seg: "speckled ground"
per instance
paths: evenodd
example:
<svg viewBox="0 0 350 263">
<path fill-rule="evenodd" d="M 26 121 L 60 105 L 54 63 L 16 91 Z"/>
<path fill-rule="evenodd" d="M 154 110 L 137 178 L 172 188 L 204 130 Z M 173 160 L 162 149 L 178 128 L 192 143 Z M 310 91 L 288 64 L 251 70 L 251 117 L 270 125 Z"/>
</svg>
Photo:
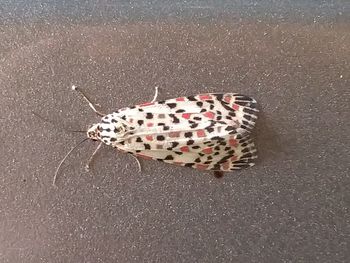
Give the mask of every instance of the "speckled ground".
<svg viewBox="0 0 350 263">
<path fill-rule="evenodd" d="M 38 5 L 29 0 L 28 5 L 5 3 L 0 14 L 0 103 L 1 107 L 0 130 L 1 145 L 0 170 L 0 262 L 349 262 L 349 163 L 350 7 L 347 1 L 321 5 L 282 4 L 269 6 L 267 0 L 242 6 L 236 3 L 218 8 L 212 5 L 188 1 L 188 5 L 162 5 L 158 3 L 139 5 L 134 10 L 131 5 L 100 3 Z M 255 167 L 230 174 L 218 180 L 212 174 L 151 161 L 143 161 L 143 173 L 137 173 L 137 165 L 131 157 L 104 146 L 97 157 L 91 174 L 84 171 L 84 165 L 96 146 L 93 142 L 84 144 L 65 164 L 57 181 L 59 188 L 55 189 L 51 184 L 56 167 L 68 150 L 84 136 L 69 133 L 35 117 L 33 111 L 53 121 L 59 126 L 83 130 L 98 119 L 79 96 L 70 90 L 72 83 L 81 86 L 105 112 L 152 99 L 154 86 L 159 86 L 161 99 L 207 92 L 237 92 L 252 96 L 258 100 L 261 112 L 255 133 L 260 159 Z"/>
</svg>

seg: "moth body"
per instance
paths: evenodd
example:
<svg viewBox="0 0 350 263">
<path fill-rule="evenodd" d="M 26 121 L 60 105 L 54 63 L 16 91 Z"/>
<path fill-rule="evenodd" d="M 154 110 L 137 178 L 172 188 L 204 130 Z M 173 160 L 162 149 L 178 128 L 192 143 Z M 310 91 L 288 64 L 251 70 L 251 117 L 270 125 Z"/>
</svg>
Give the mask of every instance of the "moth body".
<svg viewBox="0 0 350 263">
<path fill-rule="evenodd" d="M 142 104 L 118 110 L 102 117 L 100 123 L 93 125 L 87 132 L 88 137 L 93 140 L 98 140 L 108 145 L 142 158 L 152 159 L 174 164 L 191 167 L 203 170 L 228 171 L 252 166 L 257 156 L 254 144 L 250 137 L 250 133 L 254 126 L 257 116 L 256 101 L 250 97 L 232 93 L 210 93 L 193 96 L 176 98 L 167 100 Z"/>
</svg>

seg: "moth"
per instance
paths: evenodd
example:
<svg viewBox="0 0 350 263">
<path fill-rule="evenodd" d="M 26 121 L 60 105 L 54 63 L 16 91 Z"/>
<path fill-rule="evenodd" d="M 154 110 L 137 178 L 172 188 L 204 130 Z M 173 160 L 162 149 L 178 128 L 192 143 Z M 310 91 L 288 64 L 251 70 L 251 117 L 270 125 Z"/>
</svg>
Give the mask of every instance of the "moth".
<svg viewBox="0 0 350 263">
<path fill-rule="evenodd" d="M 257 119 L 257 103 L 254 99 L 247 96 L 233 93 L 209 93 L 158 101 L 156 101 L 158 92 L 157 87 L 153 101 L 134 106 L 123 108 L 109 114 L 104 114 L 98 111 L 82 90 L 73 85 L 72 89 L 78 91 L 89 104 L 92 109 L 101 117 L 100 122 L 92 125 L 87 132 L 87 137 L 84 141 L 88 139 L 101 142 L 89 160 L 88 167 L 99 148 L 104 144 L 130 154 L 137 158 L 151 159 L 173 164 L 204 170 L 214 171 L 216 176 L 221 176 L 223 172 L 254 166 L 254 161 L 257 157 L 257 151 L 250 135 Z M 56 171 L 53 184 L 55 184 L 58 171 L 65 159 L 79 144 L 64 157 Z"/>
</svg>

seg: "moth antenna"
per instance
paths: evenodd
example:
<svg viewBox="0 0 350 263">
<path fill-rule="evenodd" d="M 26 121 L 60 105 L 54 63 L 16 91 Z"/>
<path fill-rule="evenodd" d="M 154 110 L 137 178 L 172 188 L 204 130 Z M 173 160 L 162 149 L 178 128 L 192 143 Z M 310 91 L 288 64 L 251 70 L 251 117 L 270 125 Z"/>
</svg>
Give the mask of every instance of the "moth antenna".
<svg viewBox="0 0 350 263">
<path fill-rule="evenodd" d="M 66 132 L 79 133 L 86 133 L 86 131 L 78 130 L 71 130 L 65 127 L 59 126 L 53 122 L 43 117 L 36 113 L 37 112 L 32 111 L 32 114 L 43 121 L 49 123 L 59 130 L 62 130 Z"/>
<path fill-rule="evenodd" d="M 71 86 L 72 90 L 74 90 L 81 94 L 82 97 L 87 101 L 89 105 L 96 114 L 102 117 L 106 115 L 102 113 L 97 110 L 96 109 L 94 105 L 84 92 L 79 88 L 74 85 Z"/>
<path fill-rule="evenodd" d="M 53 180 L 53 186 L 57 187 L 56 183 L 57 179 L 58 173 L 61 167 L 64 162 L 74 150 L 84 142 L 88 140 L 90 138 L 86 138 L 84 139 L 74 146 L 65 156 L 61 161 L 58 166 L 55 173 Z"/>
<path fill-rule="evenodd" d="M 158 96 L 158 86 L 155 86 L 155 93 L 153 98 L 151 102 L 152 103 L 154 103 L 156 100 Z"/>
</svg>

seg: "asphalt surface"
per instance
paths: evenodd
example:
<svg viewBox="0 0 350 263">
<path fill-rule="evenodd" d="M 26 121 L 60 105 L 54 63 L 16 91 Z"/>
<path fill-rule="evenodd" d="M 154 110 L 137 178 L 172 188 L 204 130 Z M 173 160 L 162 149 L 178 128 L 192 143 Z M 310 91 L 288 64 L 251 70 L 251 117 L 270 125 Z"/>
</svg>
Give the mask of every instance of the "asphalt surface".
<svg viewBox="0 0 350 263">
<path fill-rule="evenodd" d="M 349 262 L 349 139 L 350 31 L 350 4 L 346 1 L 309 1 L 307 5 L 301 1 L 271 1 L 221 2 L 216 6 L 211 1 L 161 2 L 152 1 L 140 4 L 82 1 L 60 2 L 53 4 L 25 1 L 21 3 L 2 1 L 0 12 L 0 101 L 1 105 L 0 132 L 1 147 L 0 170 L 0 262 Z M 218 180 L 212 174 L 152 161 L 143 161 L 143 171 L 139 174 L 133 158 L 104 146 L 95 160 L 92 172 L 86 173 L 83 167 L 97 145 L 91 141 L 83 145 L 66 161 L 58 177 L 57 189 L 52 186 L 53 175 L 58 164 L 71 147 L 86 135 L 66 132 L 64 128 L 85 130 L 98 119 L 83 100 L 69 88 L 73 84 L 80 86 L 105 112 L 151 100 L 155 86 L 159 86 L 159 98 L 164 99 L 207 92 L 237 92 L 252 96 L 259 102 L 260 114 L 255 133 L 260 159 L 255 167 L 229 174 Z M 33 111 L 55 123 L 44 122 L 33 115 Z"/>
</svg>

